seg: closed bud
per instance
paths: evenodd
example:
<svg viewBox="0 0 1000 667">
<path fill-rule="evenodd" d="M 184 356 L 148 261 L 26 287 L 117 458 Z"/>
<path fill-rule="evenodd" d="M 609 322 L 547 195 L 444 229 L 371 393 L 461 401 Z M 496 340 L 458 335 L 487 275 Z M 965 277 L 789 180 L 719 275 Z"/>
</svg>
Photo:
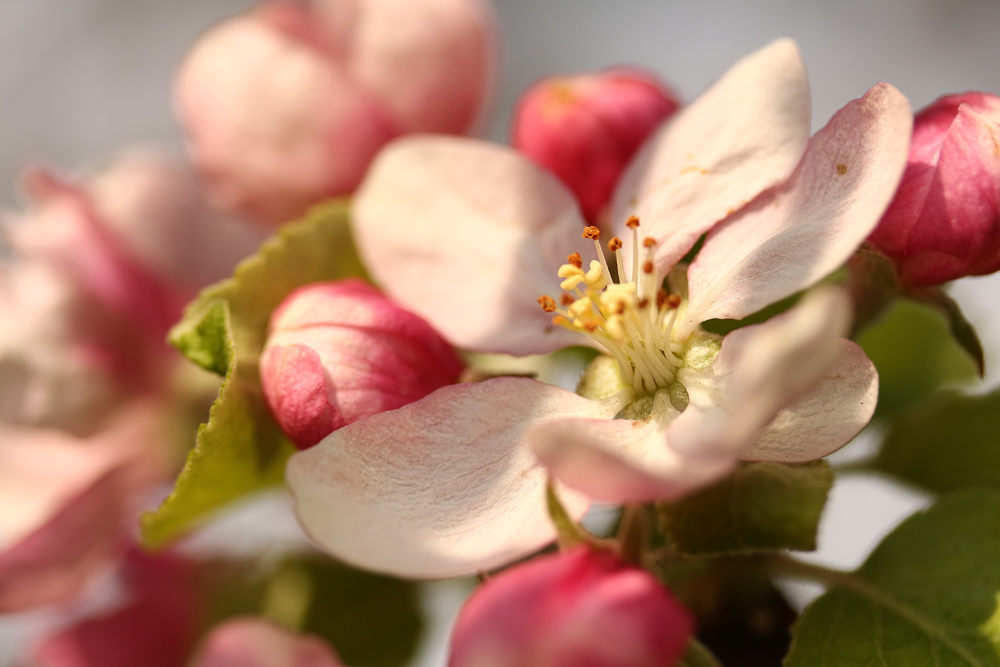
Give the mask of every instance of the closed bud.
<svg viewBox="0 0 1000 667">
<path fill-rule="evenodd" d="M 650 74 L 638 70 L 626 69 L 587 75 L 543 80 L 530 89 L 520 101 L 514 120 L 514 146 L 560 178 L 576 196 L 585 217 L 590 223 L 598 223 L 621 174 L 637 150 L 657 126 L 677 110 L 678 104 L 672 92 Z"/>
<path fill-rule="evenodd" d="M 468 601 L 460 613 L 453 631 L 449 667 L 519 667 L 539 665 L 550 667 L 645 667 L 650 665 L 673 666 L 685 652 L 693 626 L 690 615 L 650 573 L 630 565 L 612 553 L 581 547 L 572 551 L 539 558 L 513 568 L 486 582 Z"/>
<path fill-rule="evenodd" d="M 208 178 L 220 203 L 277 224 L 292 219 L 323 198 L 349 194 L 359 183 L 373 156 L 390 139 L 409 132 L 467 133 L 473 126 L 488 96 L 492 79 L 493 55 L 492 16 L 479 0 L 269 0 L 245 15 L 228 20 L 207 33 L 194 48 L 177 74 L 174 105 L 188 136 L 189 151 Z"/>
<path fill-rule="evenodd" d="M 869 240 L 896 262 L 898 274 L 902 282 L 911 286 L 933 285 L 970 275 L 984 275 L 1000 269 L 1000 97 L 973 92 L 942 97 L 916 115 L 908 164 L 896 196 Z"/>
<path fill-rule="evenodd" d="M 309 285 L 291 293 L 272 316 L 269 336 L 261 360 L 261 379 L 266 400 L 284 432 L 301 449 L 312 447 L 332 431 L 368 416 L 407 405 L 444 386 L 455 383 L 464 367 L 451 346 L 423 319 L 395 305 L 375 289 L 355 278 L 342 281 Z"/>
</svg>

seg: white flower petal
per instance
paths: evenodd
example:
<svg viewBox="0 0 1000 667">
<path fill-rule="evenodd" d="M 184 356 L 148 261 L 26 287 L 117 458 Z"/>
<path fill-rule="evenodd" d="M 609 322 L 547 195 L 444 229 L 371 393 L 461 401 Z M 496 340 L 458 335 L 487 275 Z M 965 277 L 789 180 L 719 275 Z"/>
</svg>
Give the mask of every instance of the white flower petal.
<svg viewBox="0 0 1000 667">
<path fill-rule="evenodd" d="M 814 284 L 844 263 L 875 227 L 894 194 L 905 167 L 913 119 L 907 99 L 889 84 L 880 84 L 836 113 L 826 127 L 814 136 L 795 174 L 787 183 L 764 194 L 744 210 L 711 232 L 689 272 L 689 306 L 684 331 L 690 331 L 697 323 L 714 318 L 741 318 Z"/>
<path fill-rule="evenodd" d="M 540 460 L 559 481 L 595 499 L 611 502 L 640 502 L 675 497 L 725 475 L 737 461 L 734 456 L 701 456 L 696 452 L 685 455 L 670 447 L 667 438 L 667 424 L 679 414 L 670 404 L 667 392 L 659 391 L 655 398 L 655 407 L 649 417 L 641 421 L 623 420 L 565 419 L 544 424 L 529 432 L 528 439 Z"/>
<path fill-rule="evenodd" d="M 334 432 L 313 448 L 293 455 L 286 476 L 296 501 L 296 512 L 305 530 L 320 547 L 343 560 L 368 569 L 414 578 L 435 578 L 455 576 L 495 567 L 535 551 L 556 537 L 545 504 L 546 473 L 524 441 L 524 433 L 533 426 L 556 418 L 612 416 L 621 406 L 613 402 L 590 401 L 568 391 L 525 378 L 499 378 L 480 383 L 447 386 L 416 402 L 360 421 Z M 587 499 L 566 491 L 560 493 L 569 511 L 577 518 L 588 508 Z"/>
<path fill-rule="evenodd" d="M 735 330 L 724 339 L 718 356 L 711 366 L 699 371 L 681 370 L 677 377 L 688 390 L 690 402 L 683 414 L 671 424 L 668 434 L 671 446 L 684 453 L 714 452 L 736 456 L 778 413 L 815 388 L 836 361 L 842 349 L 841 337 L 849 327 L 850 307 L 848 296 L 840 288 L 827 288 L 809 294 L 797 307 L 762 324 Z"/>
<path fill-rule="evenodd" d="M 629 246 L 632 233 L 623 226 L 629 215 L 637 215 L 641 221 L 640 233 L 657 239 L 656 265 L 661 274 L 675 264 L 710 227 L 757 196 L 761 191 L 787 179 L 799 161 L 809 138 L 811 111 L 808 79 L 795 42 L 785 37 L 739 61 L 713 87 L 667 122 L 644 146 L 621 179 L 612 204 L 612 220 L 620 236 Z"/>
<path fill-rule="evenodd" d="M 542 311 L 536 300 L 543 294 L 558 294 L 558 268 L 573 251 L 592 258 L 593 243 L 580 238 L 584 225 L 572 196 L 555 178 L 511 149 L 467 139 L 421 136 L 397 140 L 378 157 L 355 199 L 352 216 L 355 240 L 373 276 L 393 298 L 434 325 L 450 342 L 461 348 L 519 355 L 548 352 L 582 341 L 581 337 L 551 324 L 551 315 Z"/>
<path fill-rule="evenodd" d="M 774 421 L 751 443 L 740 451 L 740 459 L 791 462 L 809 461 L 821 458 L 835 451 L 848 442 L 869 422 L 876 406 L 878 393 L 878 375 L 874 366 L 857 344 L 841 338 L 836 361 L 826 372 L 819 386 L 802 398 L 778 414 Z"/>
</svg>

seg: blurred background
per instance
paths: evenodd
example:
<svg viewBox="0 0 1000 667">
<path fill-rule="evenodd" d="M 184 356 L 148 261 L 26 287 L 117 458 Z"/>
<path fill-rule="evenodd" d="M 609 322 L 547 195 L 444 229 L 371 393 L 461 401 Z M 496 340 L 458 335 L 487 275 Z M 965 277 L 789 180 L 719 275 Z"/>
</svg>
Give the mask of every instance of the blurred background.
<svg viewBox="0 0 1000 667">
<path fill-rule="evenodd" d="M 684 2 L 661 0 L 495 0 L 502 44 L 498 98 L 483 133 L 496 140 L 506 140 L 511 111 L 520 93 L 539 77 L 636 63 L 657 73 L 689 102 L 737 59 L 783 34 L 799 42 L 813 88 L 813 128 L 820 128 L 835 110 L 879 81 L 890 81 L 908 97 L 916 111 L 944 93 L 977 90 L 1000 94 L 1000 2 L 991 0 L 843 0 L 839 3 L 771 0 L 752 3 L 733 1 Z M 245 0 L 0 0 L 0 203 L 6 210 L 16 205 L 15 178 L 25 163 L 40 162 L 77 171 L 95 165 L 125 146 L 139 143 L 166 144 L 181 149 L 181 135 L 171 113 L 170 87 L 173 71 L 193 40 L 208 26 L 253 4 Z M 925 496 L 886 481 L 860 475 L 839 482 L 825 516 L 819 551 L 807 557 L 839 567 L 855 567 L 885 531 L 928 500 Z M 1000 275 L 959 281 L 950 289 L 977 328 L 987 350 L 987 386 L 996 386 L 1000 375 Z M 461 600 L 462 590 L 446 586 L 432 588 L 426 603 L 442 619 L 447 619 Z M 443 633 L 424 645 L 420 665 L 442 665 Z M 843 459 L 861 455 L 872 437 L 863 436 L 839 455 Z M 799 587 L 794 591 L 801 602 L 809 592 Z"/>
</svg>

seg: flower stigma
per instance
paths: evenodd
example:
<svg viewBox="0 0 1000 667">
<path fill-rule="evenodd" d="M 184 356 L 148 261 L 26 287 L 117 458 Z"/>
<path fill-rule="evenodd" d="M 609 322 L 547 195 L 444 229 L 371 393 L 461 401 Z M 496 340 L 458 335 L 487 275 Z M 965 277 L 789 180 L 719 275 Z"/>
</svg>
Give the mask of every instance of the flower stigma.
<svg viewBox="0 0 1000 667">
<path fill-rule="evenodd" d="M 556 300 L 546 294 L 537 301 L 545 312 L 555 313 L 552 324 L 584 334 L 604 347 L 618 364 L 625 384 L 631 386 L 637 395 L 650 395 L 661 389 L 668 389 L 675 383 L 677 372 L 683 364 L 684 344 L 672 340 L 681 296 L 667 293 L 663 286 L 663 277 L 657 274 L 653 260 L 656 243 L 652 238 L 644 239 L 645 260 L 639 263 L 639 219 L 632 215 L 626 223 L 633 233 L 632 279 L 626 282 L 622 252 L 623 242 L 615 236 L 607 244 L 609 252 L 615 256 L 618 280 L 612 274 L 600 243 L 600 231 L 595 227 L 584 228 L 583 237 L 593 240 L 599 260 L 592 260 L 586 270 L 578 252 L 570 255 L 558 271 L 563 292 L 557 306 Z"/>
</svg>

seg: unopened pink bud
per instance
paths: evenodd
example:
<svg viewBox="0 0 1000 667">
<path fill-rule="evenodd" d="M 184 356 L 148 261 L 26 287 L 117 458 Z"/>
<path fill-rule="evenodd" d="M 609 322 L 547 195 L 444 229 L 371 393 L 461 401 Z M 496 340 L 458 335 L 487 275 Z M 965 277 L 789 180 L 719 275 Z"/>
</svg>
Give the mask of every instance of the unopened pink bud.
<svg viewBox="0 0 1000 667">
<path fill-rule="evenodd" d="M 272 315 L 269 337 L 261 359 L 261 380 L 268 404 L 285 433 L 299 448 L 309 448 L 333 431 L 368 416 L 407 405 L 444 386 L 455 383 L 464 367 L 452 347 L 423 319 L 395 305 L 375 289 L 358 279 L 309 285 L 293 292 Z"/>
<path fill-rule="evenodd" d="M 248 617 L 232 619 L 217 627 L 209 633 L 191 667 L 341 667 L 342 663 L 334 652 L 320 637 L 297 635 L 266 620 Z"/>
<path fill-rule="evenodd" d="M 684 653 L 694 626 L 689 614 L 651 574 L 626 563 L 612 553 L 582 547 L 572 551 L 539 558 L 505 572 L 484 584 L 467 602 L 460 613 L 453 632 L 449 667 L 521 667 L 529 664 L 550 667 L 645 667 L 651 665 L 671 667 Z"/>
<path fill-rule="evenodd" d="M 492 77 L 492 20 L 484 5 L 476 0 L 269 0 L 248 14 L 228 21 L 207 33 L 191 52 L 178 75 L 175 88 L 176 109 L 188 134 L 190 152 L 209 179 L 218 198 L 225 205 L 277 224 L 292 219 L 320 200 L 353 192 L 378 149 L 398 135 L 411 132 L 465 133 L 473 126 L 487 97 Z"/>
<path fill-rule="evenodd" d="M 966 276 L 988 274 L 1000 269 L 1000 98 L 988 94 L 972 92 L 942 97 L 916 115 L 911 149 L 907 167 L 895 198 L 870 238 L 871 242 L 896 261 L 900 279 L 910 286 L 937 284 Z"/>
<path fill-rule="evenodd" d="M 640 146 L 656 127 L 677 110 L 678 104 L 673 93 L 652 75 L 638 70 L 624 69 L 583 76 L 546 79 L 533 86 L 520 101 L 515 117 L 513 134 L 515 147 L 559 177 L 575 195 L 587 220 L 596 224 L 607 205 L 619 177 Z"/>
</svg>

